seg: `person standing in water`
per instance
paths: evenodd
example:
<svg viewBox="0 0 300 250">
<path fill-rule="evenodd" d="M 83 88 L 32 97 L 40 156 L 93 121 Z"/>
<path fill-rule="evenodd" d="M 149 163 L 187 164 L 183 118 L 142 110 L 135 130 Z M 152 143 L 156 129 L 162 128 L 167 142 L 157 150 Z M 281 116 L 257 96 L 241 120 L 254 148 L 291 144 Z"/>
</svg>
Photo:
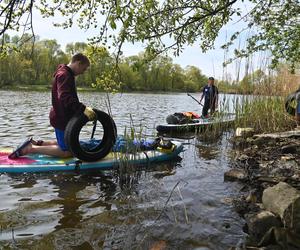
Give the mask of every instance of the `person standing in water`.
<svg viewBox="0 0 300 250">
<path fill-rule="evenodd" d="M 36 141 L 31 138 L 26 139 L 21 145 L 8 156 L 11 160 L 27 154 L 42 154 L 64 158 L 73 156 L 65 144 L 64 137 L 64 131 L 70 119 L 75 115 L 81 113 L 87 116 L 90 121 L 96 119 L 96 114 L 92 108 L 86 106 L 82 103 L 79 100 L 75 83 L 75 77 L 84 73 L 90 65 L 89 59 L 81 53 L 78 53 L 73 56 L 69 64 L 60 64 L 55 71 L 52 84 L 52 107 L 49 114 L 50 122 L 54 129 L 55 130 L 56 140 L 52 141 Z"/>
<path fill-rule="evenodd" d="M 218 89 L 214 84 L 214 79 L 213 77 L 209 77 L 208 80 L 208 84 L 202 88 L 202 94 L 200 100 L 200 104 L 202 101 L 204 97 L 204 103 L 202 111 L 202 118 L 208 118 L 208 113 L 209 109 L 210 111 L 211 116 L 215 111 L 217 109 L 218 101 L 218 93 L 219 95 Z"/>
</svg>

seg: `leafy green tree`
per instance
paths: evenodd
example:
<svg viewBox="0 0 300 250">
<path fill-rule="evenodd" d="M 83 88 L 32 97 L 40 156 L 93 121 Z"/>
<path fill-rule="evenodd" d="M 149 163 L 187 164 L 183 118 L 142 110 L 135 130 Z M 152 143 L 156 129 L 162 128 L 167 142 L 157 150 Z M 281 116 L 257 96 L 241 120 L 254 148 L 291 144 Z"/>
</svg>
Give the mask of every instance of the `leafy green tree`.
<svg viewBox="0 0 300 250">
<path fill-rule="evenodd" d="M 206 85 L 208 79 L 206 76 L 202 75 L 200 69 L 194 66 L 187 66 L 186 71 L 185 69 L 186 81 L 186 86 L 185 86 L 187 91 L 199 91 L 202 87 Z"/>
<path fill-rule="evenodd" d="M 122 86 L 122 90 L 125 91 L 142 90 L 142 86 L 139 85 L 139 82 L 141 82 L 140 76 L 138 72 L 133 69 L 129 64 L 125 63 L 121 63 L 119 64 L 120 76 L 120 80 L 123 84 Z"/>
<path fill-rule="evenodd" d="M 249 55 L 258 51 L 270 51 L 272 55 L 272 66 L 275 67 L 281 61 L 287 62 L 292 70 L 293 72 L 300 61 L 300 24 L 299 20 L 300 16 L 300 7 L 299 0 L 270 0 L 266 1 L 254 0 L 248 0 L 254 6 L 244 18 L 248 25 L 248 29 L 252 30 L 254 34 L 247 39 L 247 45 L 245 49 L 235 50 L 235 57 L 248 57 Z M 236 39 L 243 31 L 238 31 L 232 35 L 231 40 L 225 47 L 232 44 L 232 41 Z"/>
<path fill-rule="evenodd" d="M 94 1 L 88 0 L 72 0 L 60 1 L 54 0 L 50 1 L 42 0 L 37 1 L 29 0 L 18 1 L 9 0 L 0 2 L 0 36 L 4 34 L 9 30 L 19 30 L 23 28 L 32 28 L 32 13 L 34 8 L 39 9 L 42 15 L 46 17 L 59 15 L 65 18 L 64 22 L 56 24 L 56 26 L 69 27 L 76 25 L 85 30 L 96 30 L 100 34 L 90 39 L 91 43 L 103 46 L 109 41 L 118 49 L 116 60 L 120 59 L 123 42 L 142 42 L 146 44 L 146 53 L 153 56 L 171 49 L 177 56 L 187 44 L 198 44 L 203 51 L 214 48 L 214 42 L 220 31 L 231 19 L 241 16 L 240 1 L 234 0 L 218 0 L 214 1 L 192 0 L 187 1 L 181 0 L 166 0 L 162 1 L 152 0 L 143 1 L 135 0 L 128 1 L 124 0 L 111 1 L 105 0 Z M 293 70 L 300 59 L 300 48 L 299 44 L 300 30 L 299 17 L 300 9 L 299 0 L 247 0 L 248 13 L 241 18 L 246 24 L 246 28 L 238 31 L 232 36 L 230 42 L 223 47 L 231 46 L 235 40 L 247 29 L 252 31 L 251 35 L 247 40 L 247 48 L 240 50 L 235 50 L 235 57 L 243 57 L 258 51 L 267 50 L 271 52 L 274 66 L 281 60 L 288 62 Z M 6 52 L 8 44 L 2 47 L 2 53 Z"/>
<path fill-rule="evenodd" d="M 93 46 L 81 43 L 75 43 L 75 48 L 79 48 L 78 44 L 81 48 L 85 50 L 78 50 L 75 52 L 82 52 L 88 56 L 91 62 L 91 64 L 87 73 L 79 77 L 78 81 L 82 83 L 82 85 L 88 86 L 91 83 L 97 84 L 97 78 L 102 77 L 100 76 L 105 74 L 105 73 L 110 71 L 112 67 L 111 67 L 113 59 L 112 58 L 109 52 L 105 47 L 101 46 Z"/>
<path fill-rule="evenodd" d="M 253 93 L 256 88 L 257 90 L 260 86 L 261 85 L 267 84 L 268 83 L 267 79 L 268 81 L 266 74 L 261 70 L 259 69 L 250 74 L 247 74 L 241 81 L 239 85 L 240 88 L 242 93 L 249 94 Z"/>
<path fill-rule="evenodd" d="M 112 91 L 119 89 L 126 91 L 153 91 L 186 91 L 184 90 L 194 91 L 198 90 L 206 82 L 207 78 L 201 74 L 201 70 L 191 65 L 184 70 L 177 64 L 173 64 L 171 57 L 159 56 L 150 61 L 146 52 L 133 56 L 120 58 L 120 62 L 116 69 L 113 57 L 105 47 L 101 46 L 94 46 L 82 43 L 76 43 L 68 44 L 69 53 L 64 53 L 56 40 L 40 40 L 36 36 L 35 42 L 29 34 L 22 38 L 17 36 L 13 37 L 5 36 L 6 42 L 11 42 L 14 46 L 22 42 L 22 45 L 18 51 L 12 49 L 7 51 L 9 56 L 3 58 L 0 62 L 0 71 L 1 75 L 0 82 L 0 86 L 17 85 L 27 84 L 33 85 L 37 84 L 46 86 L 51 84 L 52 76 L 58 64 L 70 62 L 72 52 L 83 52 L 89 57 L 91 64 L 86 74 L 79 76 L 77 80 L 78 85 L 84 87 L 93 85 L 101 90 Z M 113 74 L 114 70 L 118 71 L 118 74 Z"/>
<path fill-rule="evenodd" d="M 86 43 L 82 42 L 76 42 L 74 43 L 70 43 L 66 45 L 66 52 L 70 57 L 75 54 L 78 53 L 82 53 L 86 50 L 88 45 Z"/>
<path fill-rule="evenodd" d="M 184 71 L 181 67 L 181 66 L 177 64 L 173 64 L 170 72 L 171 82 L 170 82 L 172 91 L 173 90 L 183 90 L 185 86 L 185 76 Z"/>
</svg>

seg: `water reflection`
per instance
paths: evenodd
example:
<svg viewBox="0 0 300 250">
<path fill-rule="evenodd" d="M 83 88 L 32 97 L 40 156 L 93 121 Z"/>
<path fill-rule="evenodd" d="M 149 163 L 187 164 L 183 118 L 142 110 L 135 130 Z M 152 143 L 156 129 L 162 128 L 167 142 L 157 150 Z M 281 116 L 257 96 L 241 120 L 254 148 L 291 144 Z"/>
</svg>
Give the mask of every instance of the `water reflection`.
<svg viewBox="0 0 300 250">
<path fill-rule="evenodd" d="M 102 172 L 33 174 L 15 175 L 0 174 L 0 222 L 2 230 L 0 234 L 0 247 L 28 249 L 148 249 L 157 242 L 165 242 L 168 249 L 225 249 L 234 245 L 242 236 L 242 222 L 228 204 L 224 204 L 223 200 L 235 194 L 239 188 L 238 184 L 223 183 L 223 174 L 227 167 L 228 134 L 222 133 L 214 137 L 205 136 L 186 135 L 178 139 L 185 144 L 185 152 L 181 153 L 182 160 L 158 165 L 139 167 L 130 171 L 119 170 Z M 0 91 L 0 104 L 4 111 L 0 113 L 0 147 L 10 147 L 19 143 L 27 136 L 38 138 L 54 138 L 53 129 L 49 126 L 48 116 L 50 101 L 49 93 Z M 155 126 L 165 121 L 166 115 L 176 112 L 189 110 L 199 112 L 199 107 L 184 94 L 119 94 L 111 97 L 113 114 L 120 134 L 133 123 L 137 126 L 141 125 L 143 134 L 155 136 Z M 80 93 L 80 99 L 88 105 L 105 110 L 105 96 L 97 93 Z"/>
<path fill-rule="evenodd" d="M 75 228 L 80 225 L 83 221 L 92 217 L 105 211 L 109 211 L 118 207 L 115 203 L 115 200 L 122 199 L 126 200 L 128 196 L 139 196 L 139 182 L 144 176 L 153 171 L 157 171 L 157 173 L 164 173 L 167 168 L 169 172 L 178 163 L 174 162 L 173 164 L 162 164 L 146 167 L 140 166 L 124 173 L 120 173 L 120 170 L 100 172 L 98 171 L 88 171 L 81 173 L 63 173 L 47 175 L 48 174 L 33 174 L 19 175 L 17 174 L 1 175 L 1 177 L 6 178 L 8 192 L 1 193 L 3 196 L 8 194 L 10 203 L 1 203 L 0 211 L 16 211 L 5 221 L 0 221 L 3 229 L 0 235 L 0 240 L 17 239 L 30 236 L 45 234 L 67 228 Z M 49 213 L 56 215 L 53 221 L 49 221 L 49 225 L 45 226 L 45 220 Z M 26 225 L 32 223 L 30 216 L 26 213 L 34 213 L 37 220 L 34 226 Z M 22 222 L 17 221 L 19 217 L 19 213 L 23 213 L 24 217 Z M 43 182 L 44 191 L 38 190 Z M 4 187 L 3 182 L 1 187 Z"/>
<path fill-rule="evenodd" d="M 77 226 L 83 219 L 93 214 L 93 209 L 95 209 L 99 212 L 111 209 L 111 205 L 104 200 L 110 200 L 116 189 L 116 184 L 112 182 L 110 177 L 98 173 L 93 175 L 84 174 L 79 176 L 69 176 L 67 179 L 66 176 L 56 176 L 56 178 L 51 178 L 51 183 L 57 187 L 57 193 L 58 199 L 53 202 L 60 205 L 61 211 L 60 210 L 61 218 L 58 222 L 58 225 L 54 228 L 57 230 L 64 228 L 72 228 Z M 87 215 L 87 209 L 91 210 Z"/>
</svg>

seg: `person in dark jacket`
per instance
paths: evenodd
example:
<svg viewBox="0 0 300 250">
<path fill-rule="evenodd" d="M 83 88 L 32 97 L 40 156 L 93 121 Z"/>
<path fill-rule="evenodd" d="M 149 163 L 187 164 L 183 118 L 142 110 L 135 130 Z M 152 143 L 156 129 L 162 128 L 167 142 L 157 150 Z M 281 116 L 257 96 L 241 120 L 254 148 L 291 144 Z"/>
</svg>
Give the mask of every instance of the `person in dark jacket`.
<svg viewBox="0 0 300 250">
<path fill-rule="evenodd" d="M 214 84 L 214 79 L 213 77 L 209 77 L 207 85 L 203 87 L 202 92 L 202 94 L 200 100 L 200 104 L 204 97 L 204 103 L 202 111 L 202 116 L 203 118 L 207 118 L 208 117 L 208 113 L 209 109 L 210 111 L 211 116 L 215 111 L 217 107 L 218 101 L 218 93 L 219 95 L 218 89 Z"/>
<path fill-rule="evenodd" d="M 64 131 L 70 119 L 77 113 L 82 113 L 86 115 L 90 121 L 96 119 L 96 115 L 92 108 L 86 106 L 82 103 L 79 100 L 75 83 L 75 77 L 84 73 L 90 64 L 89 60 L 85 55 L 78 53 L 73 56 L 70 63 L 68 65 L 62 64 L 58 65 L 57 69 L 54 74 L 52 85 L 52 107 L 49 115 L 50 123 L 54 128 L 56 136 L 56 140 L 52 141 L 36 141 L 31 138 L 29 138 L 12 153 L 9 156 L 10 160 L 23 155 L 35 153 L 44 154 L 63 158 L 72 156 L 65 143 L 64 138 Z"/>
</svg>

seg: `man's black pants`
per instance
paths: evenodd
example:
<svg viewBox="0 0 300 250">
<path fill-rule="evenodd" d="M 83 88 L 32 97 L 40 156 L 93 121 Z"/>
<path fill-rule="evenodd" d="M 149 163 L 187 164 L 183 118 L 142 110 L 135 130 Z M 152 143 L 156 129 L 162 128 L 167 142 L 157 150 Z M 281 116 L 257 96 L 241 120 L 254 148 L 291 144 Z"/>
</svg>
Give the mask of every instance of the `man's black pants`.
<svg viewBox="0 0 300 250">
<path fill-rule="evenodd" d="M 206 116 L 208 115 L 208 111 L 210 108 L 211 112 L 214 112 L 215 110 L 215 106 L 213 102 L 212 102 L 208 99 L 206 99 L 204 103 L 204 105 L 202 111 L 202 116 Z"/>
</svg>

